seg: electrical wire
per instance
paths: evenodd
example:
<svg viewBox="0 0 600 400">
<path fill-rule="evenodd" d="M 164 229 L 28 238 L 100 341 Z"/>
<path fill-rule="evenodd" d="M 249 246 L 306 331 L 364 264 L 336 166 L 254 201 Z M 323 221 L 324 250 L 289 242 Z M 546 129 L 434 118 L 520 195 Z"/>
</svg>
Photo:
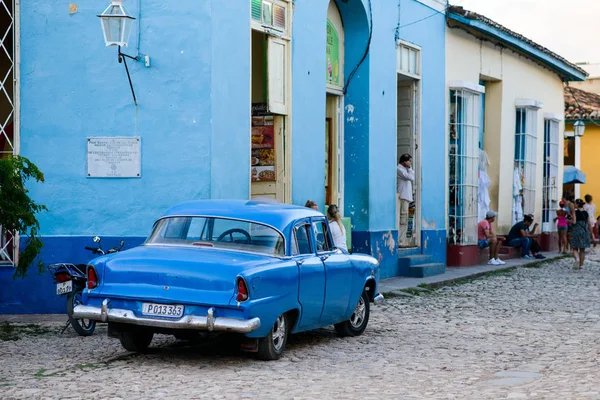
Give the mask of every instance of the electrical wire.
<svg viewBox="0 0 600 400">
<path fill-rule="evenodd" d="M 398 3 L 398 15 L 397 26 L 395 30 L 395 42 L 397 43 L 400 39 L 400 32 L 401 12 L 401 6 L 402 0 L 399 0 Z"/>
<path fill-rule="evenodd" d="M 443 11 L 441 11 L 435 10 L 435 12 L 425 17 L 411 22 L 404 25 L 400 25 L 400 17 L 399 15 L 398 25 L 396 29 L 398 31 L 402 28 L 413 25 L 426 20 L 435 16 L 439 14 L 446 15 L 447 12 L 449 7 L 449 4 L 447 4 Z M 399 10 L 400 8 L 400 3 L 399 5 Z M 403 0 L 399 0 L 400 2 Z"/>
<path fill-rule="evenodd" d="M 372 38 L 373 23 L 372 14 L 372 7 L 371 0 L 368 0 L 369 16 L 369 35 L 365 51 L 361 59 L 357 65 L 352 71 L 349 75 L 345 85 L 343 89 L 343 94 L 346 94 L 350 83 L 355 74 L 366 58 L 369 52 Z"/>
</svg>

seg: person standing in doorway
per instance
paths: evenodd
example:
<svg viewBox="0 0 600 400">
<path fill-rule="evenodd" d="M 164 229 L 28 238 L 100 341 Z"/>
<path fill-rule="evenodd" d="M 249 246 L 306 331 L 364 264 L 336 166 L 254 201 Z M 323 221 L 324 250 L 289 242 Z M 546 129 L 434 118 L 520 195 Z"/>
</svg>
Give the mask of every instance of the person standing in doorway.
<svg viewBox="0 0 600 400">
<path fill-rule="evenodd" d="M 415 180 L 415 174 L 412 168 L 412 156 L 406 153 L 400 156 L 397 168 L 397 213 L 399 216 L 399 242 L 400 246 L 406 246 L 406 235 L 408 228 L 408 214 L 410 202 L 413 202 L 413 184 Z"/>
</svg>

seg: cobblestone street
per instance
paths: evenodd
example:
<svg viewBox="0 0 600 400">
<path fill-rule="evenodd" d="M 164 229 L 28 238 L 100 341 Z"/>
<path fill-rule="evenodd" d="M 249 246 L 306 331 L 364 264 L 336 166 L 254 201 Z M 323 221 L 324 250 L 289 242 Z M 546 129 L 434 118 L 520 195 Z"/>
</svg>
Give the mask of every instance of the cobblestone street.
<svg viewBox="0 0 600 400">
<path fill-rule="evenodd" d="M 331 330 L 321 330 L 292 336 L 283 359 L 273 362 L 258 362 L 249 355 L 227 348 L 218 339 L 194 345 L 167 336 L 155 336 L 150 355 L 136 355 L 123 351 L 117 339 L 106 338 L 106 326 L 99 326 L 92 337 L 80 338 L 70 329 L 61 335 L 59 325 L 47 323 L 14 341 L 0 341 L 0 398 L 8 398 L 216 398 L 282 398 L 478 399 L 529 398 L 570 399 L 600 399 L 600 261 L 587 261 L 584 271 L 571 271 L 572 259 L 552 261 L 539 268 L 520 268 L 412 297 L 404 296 L 389 298 L 380 306 L 372 308 L 371 321 L 364 336 L 340 339 Z"/>
</svg>

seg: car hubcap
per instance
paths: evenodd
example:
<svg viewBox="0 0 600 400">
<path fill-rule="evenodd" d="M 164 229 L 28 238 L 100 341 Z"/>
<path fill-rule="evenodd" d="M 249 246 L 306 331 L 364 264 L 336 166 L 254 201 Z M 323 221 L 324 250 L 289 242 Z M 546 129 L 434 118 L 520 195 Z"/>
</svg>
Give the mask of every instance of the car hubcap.
<svg viewBox="0 0 600 400">
<path fill-rule="evenodd" d="M 273 347 L 277 351 L 281 350 L 283 346 L 285 338 L 286 332 L 285 319 L 283 315 L 281 315 L 274 324 L 272 332 Z"/>
<path fill-rule="evenodd" d="M 366 307 L 365 302 L 363 297 L 361 296 L 358 303 L 356 308 L 350 319 L 350 324 L 355 328 L 359 328 L 362 324 L 365 318 L 366 311 Z"/>
</svg>

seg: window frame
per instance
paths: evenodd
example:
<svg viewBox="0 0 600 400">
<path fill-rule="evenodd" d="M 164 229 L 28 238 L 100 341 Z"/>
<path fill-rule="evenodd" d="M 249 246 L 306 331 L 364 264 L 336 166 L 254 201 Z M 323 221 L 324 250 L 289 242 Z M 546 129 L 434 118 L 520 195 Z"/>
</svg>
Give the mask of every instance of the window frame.
<svg viewBox="0 0 600 400">
<path fill-rule="evenodd" d="M 553 220 L 551 212 L 556 209 L 556 204 L 558 200 L 558 180 L 560 156 L 559 149 L 561 117 L 550 114 L 544 114 L 544 147 L 543 170 L 542 213 L 542 232 L 553 232 L 557 230 L 556 225 L 551 221 Z"/>
<path fill-rule="evenodd" d="M 538 120 L 538 112 L 541 107 L 541 103 L 531 100 L 517 101 L 515 111 L 514 160 L 514 168 L 519 168 L 518 172 L 521 179 L 521 192 L 517 197 L 521 196 L 521 201 L 522 215 L 531 214 L 535 214 L 536 208 L 537 164 Z M 522 216 L 516 212 L 514 207 L 515 203 L 513 194 L 512 224 L 516 223 L 522 220 Z"/>
<path fill-rule="evenodd" d="M 335 252 L 336 250 L 331 234 L 328 221 L 324 218 L 314 218 L 311 222 L 315 245 L 316 254 L 320 255 Z M 324 238 L 325 239 L 323 243 L 329 244 L 329 249 L 325 250 L 319 250 L 319 247 L 317 243 L 318 233 L 316 225 L 317 224 L 321 223 L 325 228 L 323 232 Z"/>
<path fill-rule="evenodd" d="M 477 245 L 478 203 L 478 192 L 479 140 L 481 117 L 480 119 L 482 95 L 486 91 L 483 86 L 465 82 L 452 82 L 449 88 L 448 143 L 449 147 L 448 156 L 448 166 L 449 170 L 448 183 L 448 222 L 451 233 L 449 239 L 451 244 L 462 246 Z M 455 103 L 451 102 L 454 97 Z"/>
<path fill-rule="evenodd" d="M 252 0 L 250 0 L 250 17 L 251 29 L 261 31 L 271 36 L 279 37 L 287 40 L 291 40 L 291 31 L 292 4 L 291 0 L 261 0 L 261 21 L 259 22 L 252 17 Z M 274 10 L 274 5 L 276 5 L 284 8 L 286 21 L 286 25 L 283 30 L 279 29 L 273 25 L 266 25 L 262 23 L 263 3 L 271 3 L 271 10 Z"/>
<path fill-rule="evenodd" d="M 304 256 L 313 255 L 315 254 L 311 237 L 311 223 L 307 221 L 303 221 L 296 224 L 292 230 L 293 240 L 291 246 L 290 252 L 292 257 Z M 299 228 L 305 228 L 308 227 L 307 231 L 306 231 L 308 239 L 308 243 L 310 248 L 308 253 L 300 253 L 297 236 L 297 232 Z"/>
<path fill-rule="evenodd" d="M 11 152 L 5 153 L 15 156 L 20 154 L 20 52 L 20 0 L 8 0 L 12 2 L 12 15 L 10 15 L 12 21 L 5 33 L 12 29 L 12 39 L 13 51 L 10 55 L 13 73 L 12 80 L 8 74 L 4 84 L 8 83 L 12 84 L 12 98 L 10 99 L 12 108 L 13 133 L 12 137 Z M 2 257 L 0 257 L 0 267 L 7 267 L 16 268 L 19 262 L 20 248 L 20 232 L 7 230 L 0 227 L 0 253 L 2 253 Z M 6 134 L 3 126 L 0 131 L 0 135 Z M 6 126 L 10 118 L 5 121 L 0 122 Z M 13 247 L 9 253 L 9 245 Z M 9 95 L 8 94 L 4 88 L 5 95 Z M 1 157 L 3 153 L 0 153 Z"/>
<path fill-rule="evenodd" d="M 422 65 L 421 56 L 421 47 L 411 43 L 401 40 L 397 40 L 396 45 L 396 65 L 397 73 L 419 80 L 420 80 L 422 75 L 421 72 Z M 402 50 L 406 49 L 409 56 L 407 64 L 407 69 L 402 69 L 402 59 L 403 61 Z M 410 56 L 411 52 L 415 52 L 415 71 L 413 72 L 410 71 Z"/>
</svg>

